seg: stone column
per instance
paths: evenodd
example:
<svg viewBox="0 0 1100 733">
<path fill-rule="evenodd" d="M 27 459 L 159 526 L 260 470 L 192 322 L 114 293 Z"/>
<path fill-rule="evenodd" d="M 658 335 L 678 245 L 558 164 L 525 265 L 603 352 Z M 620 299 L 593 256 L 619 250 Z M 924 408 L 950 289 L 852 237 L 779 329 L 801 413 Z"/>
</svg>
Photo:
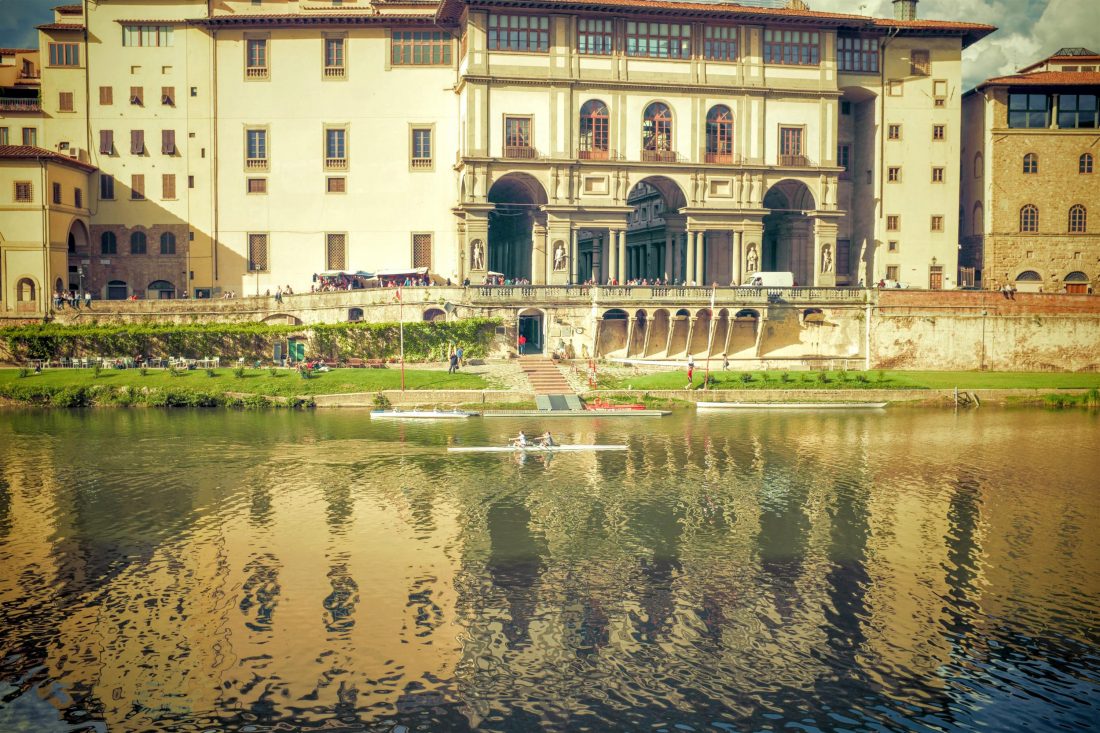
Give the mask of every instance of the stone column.
<svg viewBox="0 0 1100 733">
<path fill-rule="evenodd" d="M 593 250 L 593 280 L 598 284 L 604 282 L 607 263 L 605 249 L 605 237 L 601 234 L 594 239 Z"/>
<path fill-rule="evenodd" d="M 731 243 L 731 285 L 736 286 L 741 284 L 743 275 L 742 270 L 743 255 L 742 250 L 743 240 L 742 242 L 743 233 L 738 231 L 730 231 Z"/>
<path fill-rule="evenodd" d="M 695 244 L 698 233 L 693 231 L 687 231 L 686 262 L 685 272 L 683 280 L 690 282 L 694 279 L 695 269 Z"/>
<path fill-rule="evenodd" d="M 703 285 L 705 277 L 705 250 L 706 232 L 697 232 L 695 263 L 696 273 L 694 278 L 699 285 Z"/>
<path fill-rule="evenodd" d="M 546 263 L 547 229 L 544 225 L 534 224 L 532 231 L 532 239 L 530 256 L 531 270 L 531 280 L 533 284 L 548 284 Z"/>
<path fill-rule="evenodd" d="M 666 229 L 664 266 L 663 279 L 667 281 L 672 277 L 673 271 L 673 248 L 674 236 L 670 231 Z"/>
<path fill-rule="evenodd" d="M 568 269 L 570 282 L 575 284 L 581 281 L 579 269 L 579 229 L 573 227 L 570 232 L 570 244 Z"/>
<path fill-rule="evenodd" d="M 620 285 L 626 280 L 626 275 L 627 269 L 626 264 L 626 231 L 620 230 L 617 232 L 618 242 L 618 253 L 617 262 L 618 266 L 617 275 L 617 279 Z"/>
</svg>

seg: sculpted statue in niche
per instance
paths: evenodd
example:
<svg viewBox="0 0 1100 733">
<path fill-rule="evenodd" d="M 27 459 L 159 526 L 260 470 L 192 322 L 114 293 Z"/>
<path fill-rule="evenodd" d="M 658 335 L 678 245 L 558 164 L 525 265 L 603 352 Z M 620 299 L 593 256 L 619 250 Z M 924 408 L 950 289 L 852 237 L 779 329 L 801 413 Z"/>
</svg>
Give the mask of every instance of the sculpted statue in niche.
<svg viewBox="0 0 1100 733">
<path fill-rule="evenodd" d="M 833 262 L 831 246 L 825 243 L 822 248 L 822 273 L 828 273 L 833 271 Z"/>
<path fill-rule="evenodd" d="M 482 240 L 478 239 L 472 242 L 471 247 L 471 270 L 484 270 L 484 248 Z"/>
<path fill-rule="evenodd" d="M 558 239 L 555 243 L 553 253 L 553 269 L 556 271 L 564 271 L 566 268 L 566 254 L 564 242 Z"/>
<path fill-rule="evenodd" d="M 746 256 L 747 270 L 749 273 L 758 271 L 758 257 L 755 243 L 749 243 Z"/>
</svg>

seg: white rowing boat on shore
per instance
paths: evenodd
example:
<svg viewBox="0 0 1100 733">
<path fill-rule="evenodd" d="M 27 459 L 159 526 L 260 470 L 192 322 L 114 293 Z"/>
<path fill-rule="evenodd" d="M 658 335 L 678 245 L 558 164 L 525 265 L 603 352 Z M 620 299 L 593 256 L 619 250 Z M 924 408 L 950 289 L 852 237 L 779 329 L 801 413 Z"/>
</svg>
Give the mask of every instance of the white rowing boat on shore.
<svg viewBox="0 0 1100 733">
<path fill-rule="evenodd" d="M 477 412 L 469 412 L 457 410 L 446 411 L 410 410 L 406 411 L 398 410 L 375 410 L 370 413 L 371 419 L 462 419 L 477 416 Z"/>
<path fill-rule="evenodd" d="M 568 452 L 605 451 L 627 451 L 627 445 L 604 445 L 582 444 L 572 444 L 570 445 L 560 445 L 548 446 L 536 445 L 518 446 L 448 447 L 448 453 L 545 453 Z"/>
<path fill-rule="evenodd" d="M 701 401 L 696 403 L 697 408 L 702 409 L 810 409 L 814 410 L 823 409 L 881 409 L 886 407 L 887 402 L 707 402 Z"/>
</svg>

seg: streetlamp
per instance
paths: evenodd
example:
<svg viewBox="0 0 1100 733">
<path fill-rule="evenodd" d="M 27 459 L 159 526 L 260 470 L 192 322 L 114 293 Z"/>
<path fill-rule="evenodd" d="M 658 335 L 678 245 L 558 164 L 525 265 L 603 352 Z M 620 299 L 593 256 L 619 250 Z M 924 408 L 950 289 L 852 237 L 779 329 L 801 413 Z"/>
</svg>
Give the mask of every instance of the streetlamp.
<svg viewBox="0 0 1100 733">
<path fill-rule="evenodd" d="M 77 267 L 79 290 L 79 294 L 82 299 L 84 295 L 84 269 L 83 265 L 78 265 Z"/>
</svg>

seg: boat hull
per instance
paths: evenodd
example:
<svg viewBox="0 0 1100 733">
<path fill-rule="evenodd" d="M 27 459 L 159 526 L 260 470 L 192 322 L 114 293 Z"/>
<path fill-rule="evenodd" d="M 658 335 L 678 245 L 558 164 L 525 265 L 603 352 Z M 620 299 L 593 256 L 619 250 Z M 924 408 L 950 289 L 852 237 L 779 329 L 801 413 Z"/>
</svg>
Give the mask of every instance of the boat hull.
<svg viewBox="0 0 1100 733">
<path fill-rule="evenodd" d="M 886 407 L 887 402 L 745 402 L 701 402 L 696 403 L 696 407 L 700 409 L 797 409 L 801 410 L 810 409 L 814 410 L 823 409 L 881 409 Z"/>
<path fill-rule="evenodd" d="M 478 415 L 477 413 L 463 412 L 459 411 L 445 412 L 423 411 L 372 411 L 370 415 L 372 419 L 428 419 L 432 420 L 445 419 L 463 419 Z"/>
<path fill-rule="evenodd" d="M 606 451 L 627 451 L 627 445 L 590 445 L 572 444 L 574 445 L 544 446 L 527 446 L 522 448 L 517 446 L 451 447 L 447 449 L 449 453 L 548 453 L 571 452 Z"/>
</svg>

